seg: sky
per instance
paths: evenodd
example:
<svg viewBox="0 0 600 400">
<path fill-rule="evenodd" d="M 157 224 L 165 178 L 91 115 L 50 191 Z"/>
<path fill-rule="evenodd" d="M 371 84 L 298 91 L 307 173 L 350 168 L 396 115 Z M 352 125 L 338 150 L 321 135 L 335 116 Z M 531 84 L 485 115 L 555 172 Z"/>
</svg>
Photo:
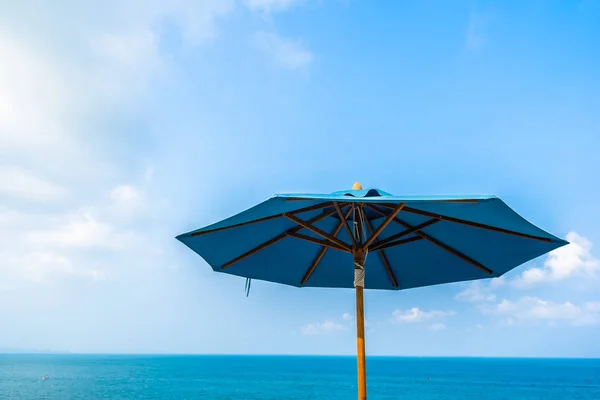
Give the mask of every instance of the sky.
<svg viewBox="0 0 600 400">
<path fill-rule="evenodd" d="M 177 0 L 168 2 L 129 0 L 44 2 L 0 0 L 0 350 L 37 349 L 90 353 L 355 354 L 353 290 L 296 288 L 256 281 L 246 298 L 243 278 L 214 273 L 204 261 L 176 240 L 174 236 L 225 218 L 279 193 L 326 193 L 350 188 L 355 181 L 396 194 L 496 194 L 531 222 L 572 243 L 495 279 L 394 292 L 366 291 L 367 355 L 600 357 L 600 228 L 599 187 L 600 109 L 600 3 L 596 1 L 418 1 L 378 2 L 354 0 Z"/>
</svg>

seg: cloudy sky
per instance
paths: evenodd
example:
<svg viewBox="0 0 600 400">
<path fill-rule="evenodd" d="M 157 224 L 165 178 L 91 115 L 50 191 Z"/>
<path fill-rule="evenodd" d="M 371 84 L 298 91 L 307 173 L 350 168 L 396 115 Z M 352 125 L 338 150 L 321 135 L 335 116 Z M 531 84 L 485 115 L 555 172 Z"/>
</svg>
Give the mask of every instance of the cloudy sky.
<svg viewBox="0 0 600 400">
<path fill-rule="evenodd" d="M 273 353 L 354 354 L 353 291 L 291 288 L 256 281 L 246 299 L 243 279 L 215 273 L 197 256 L 174 239 L 176 235 L 219 220 L 280 192 L 329 192 L 349 188 L 355 181 L 396 194 L 496 194 L 536 225 L 570 241 L 570 245 L 518 268 L 501 279 L 392 292 L 371 291 L 366 294 L 368 354 L 414 355 L 600 356 L 600 270 L 599 229 L 600 67 L 600 3 L 593 1 L 456 1 L 451 6 L 433 1 L 374 2 L 355 0 L 281 0 L 67 1 L 57 2 L 0 0 L 0 349 L 47 349 L 77 352 Z"/>
</svg>

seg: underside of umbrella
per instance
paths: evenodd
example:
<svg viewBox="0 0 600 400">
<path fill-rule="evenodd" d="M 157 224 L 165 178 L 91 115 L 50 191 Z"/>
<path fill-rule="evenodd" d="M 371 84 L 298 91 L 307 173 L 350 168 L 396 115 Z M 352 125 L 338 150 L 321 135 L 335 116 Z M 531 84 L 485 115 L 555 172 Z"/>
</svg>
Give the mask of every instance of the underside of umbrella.
<svg viewBox="0 0 600 400">
<path fill-rule="evenodd" d="M 568 243 L 544 231 L 525 220 L 495 196 L 394 196 L 377 189 L 363 190 L 358 184 L 352 190 L 327 194 L 279 195 L 216 224 L 178 236 L 179 240 L 204 258 L 215 271 L 294 286 L 356 288 L 357 353 L 358 359 L 358 399 L 366 399 L 363 288 L 396 290 L 499 276 L 525 262 Z M 368 256 L 368 268 L 364 266 Z"/>
<path fill-rule="evenodd" d="M 365 287 L 369 289 L 403 289 L 499 276 L 519 265 L 567 243 L 529 223 L 495 196 L 432 197 L 428 196 L 392 196 L 382 191 L 372 189 L 338 192 L 327 195 L 279 195 L 237 215 L 207 227 L 178 236 L 179 240 L 203 257 L 215 271 L 256 279 L 296 286 L 354 288 L 352 269 L 354 253 L 359 249 L 368 256 L 370 266 L 366 271 Z M 360 249 L 354 236 L 357 229 L 361 230 Z"/>
</svg>

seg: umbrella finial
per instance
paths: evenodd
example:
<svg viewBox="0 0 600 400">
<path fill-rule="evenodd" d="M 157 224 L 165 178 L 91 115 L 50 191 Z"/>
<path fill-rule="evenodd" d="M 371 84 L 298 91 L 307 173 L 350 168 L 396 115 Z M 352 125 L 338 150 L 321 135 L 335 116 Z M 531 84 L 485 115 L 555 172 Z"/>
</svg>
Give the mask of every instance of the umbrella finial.
<svg viewBox="0 0 600 400">
<path fill-rule="evenodd" d="M 361 184 L 357 181 L 358 182 L 355 182 L 352 188 L 352 190 L 362 190 L 362 188 Z"/>
</svg>

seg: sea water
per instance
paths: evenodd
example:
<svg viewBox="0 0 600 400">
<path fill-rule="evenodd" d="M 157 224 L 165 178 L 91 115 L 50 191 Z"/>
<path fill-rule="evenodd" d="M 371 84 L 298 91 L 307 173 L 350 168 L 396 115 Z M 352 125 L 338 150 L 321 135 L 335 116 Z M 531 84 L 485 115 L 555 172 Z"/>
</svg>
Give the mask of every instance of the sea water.
<svg viewBox="0 0 600 400">
<path fill-rule="evenodd" d="M 115 355 L 0 355 L 0 399 L 50 399 L 54 400 L 87 399 L 318 399 L 356 399 L 356 360 L 352 357 L 258 356 L 137 356 Z M 503 359 L 481 358 L 413 358 L 367 357 L 368 398 L 372 400 L 399 399 L 475 399 L 482 400 L 511 399 L 546 400 L 563 399 L 600 400 L 600 360 L 586 359 Z"/>
</svg>

